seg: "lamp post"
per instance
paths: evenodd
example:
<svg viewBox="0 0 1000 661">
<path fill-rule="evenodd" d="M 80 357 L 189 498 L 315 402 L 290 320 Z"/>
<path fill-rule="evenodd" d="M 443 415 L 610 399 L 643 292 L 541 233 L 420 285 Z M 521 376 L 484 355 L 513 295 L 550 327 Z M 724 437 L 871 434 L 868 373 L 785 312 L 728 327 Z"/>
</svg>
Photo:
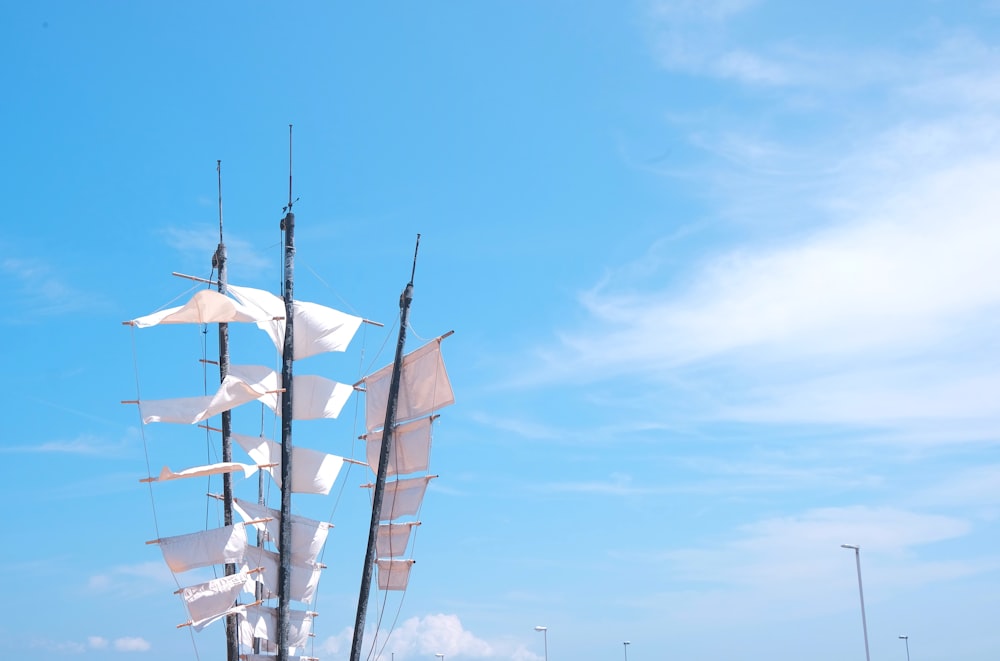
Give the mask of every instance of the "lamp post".
<svg viewBox="0 0 1000 661">
<path fill-rule="evenodd" d="M 625 641 L 623 642 L 624 650 L 624 661 L 628 661 L 627 652 L 628 645 L 630 644 L 630 641 Z"/>
<path fill-rule="evenodd" d="M 446 656 L 442 653 L 436 653 L 435 656 L 443 661 L 444 661 L 444 656 Z"/>
<path fill-rule="evenodd" d="M 906 655 L 907 661 L 910 661 L 910 656 L 908 646 L 908 635 L 900 635 L 899 638 L 903 640 L 905 644 L 906 648 Z"/>
<path fill-rule="evenodd" d="M 547 627 L 543 626 L 535 626 L 534 629 L 537 632 L 543 632 L 544 654 L 545 661 L 547 661 Z"/>
<path fill-rule="evenodd" d="M 854 550 L 856 561 L 859 588 L 859 592 L 863 629 L 866 657 L 866 661 L 870 661 L 866 619 L 864 605 L 860 558 L 860 547 L 857 545 L 841 544 L 842 548 Z"/>
</svg>

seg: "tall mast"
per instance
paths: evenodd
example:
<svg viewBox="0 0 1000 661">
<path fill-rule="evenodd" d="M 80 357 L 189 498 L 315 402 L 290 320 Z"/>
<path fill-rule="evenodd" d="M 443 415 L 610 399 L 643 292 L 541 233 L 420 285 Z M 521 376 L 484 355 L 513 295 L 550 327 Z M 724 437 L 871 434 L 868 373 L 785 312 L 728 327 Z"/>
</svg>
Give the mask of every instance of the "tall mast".
<svg viewBox="0 0 1000 661">
<path fill-rule="evenodd" d="M 285 329 L 282 356 L 282 387 L 284 391 L 281 398 L 281 492 L 279 537 L 278 612 L 277 661 L 288 661 L 290 575 L 291 577 L 291 503 L 292 483 L 291 460 L 292 450 L 293 340 L 294 238 L 294 215 L 292 211 L 292 125 L 289 125 L 289 197 L 285 215 L 281 222 L 281 228 L 284 232 L 284 273 L 283 296 L 285 308 Z"/>
<path fill-rule="evenodd" d="M 397 413 L 397 404 L 403 355 L 409 311 L 413 294 L 413 286 L 420 235 L 418 233 L 417 237 L 410 280 L 400 297 L 400 316 L 399 331 L 387 402 L 386 416 L 384 422 L 376 482 L 374 490 L 369 535 L 356 616 L 350 661 L 359 661 L 363 639 L 363 633 L 376 552 L 376 542 L 385 487 L 389 453 L 392 444 Z"/>
<path fill-rule="evenodd" d="M 227 291 L 227 258 L 223 235 L 221 160 L 217 160 L 218 185 L 219 243 L 213 258 L 213 267 L 218 271 L 218 292 L 225 295 Z M 225 379 L 229 372 L 228 323 L 218 323 L 220 382 Z M 226 639 L 227 661 L 239 661 L 237 626 L 236 615 L 232 614 L 226 617 Z M 227 410 L 221 414 L 222 430 L 222 462 L 232 462 L 231 421 L 231 412 Z M 223 473 L 224 525 L 228 526 L 233 524 L 233 502 L 232 477 L 230 473 Z M 225 566 L 225 576 L 236 574 L 236 565 L 228 562 Z"/>
</svg>

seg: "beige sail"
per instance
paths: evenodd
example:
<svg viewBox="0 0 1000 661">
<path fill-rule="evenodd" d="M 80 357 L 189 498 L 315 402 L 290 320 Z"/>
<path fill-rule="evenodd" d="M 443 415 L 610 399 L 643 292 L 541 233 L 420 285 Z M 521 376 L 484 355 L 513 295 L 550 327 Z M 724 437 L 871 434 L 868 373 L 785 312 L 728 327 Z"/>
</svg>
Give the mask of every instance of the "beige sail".
<svg viewBox="0 0 1000 661">
<path fill-rule="evenodd" d="M 394 431 L 387 464 L 387 475 L 404 475 L 428 470 L 431 446 L 432 418 L 426 417 L 397 426 Z M 368 433 L 362 437 L 367 442 L 366 457 L 369 465 L 375 473 L 378 469 L 383 432 L 379 430 Z"/>
<path fill-rule="evenodd" d="M 144 328 L 165 324 L 180 324 L 187 323 L 200 324 L 237 322 L 260 323 L 271 317 L 264 310 L 248 308 L 213 290 L 206 289 L 197 292 L 185 305 L 166 309 L 124 323 L 140 328 Z"/>
<path fill-rule="evenodd" d="M 379 559 L 396 558 L 405 555 L 413 527 L 421 525 L 420 522 L 405 522 L 401 523 L 395 523 L 379 524 L 376 541 L 376 554 Z"/>
<path fill-rule="evenodd" d="M 380 559 L 376 561 L 378 567 L 377 578 L 379 590 L 396 590 L 401 591 L 407 588 L 410 571 L 415 561 L 411 559 L 403 560 L 396 559 L 386 560 Z"/>
<path fill-rule="evenodd" d="M 397 421 L 401 422 L 426 415 L 454 403 L 454 396 L 440 350 L 441 337 L 430 342 L 403 357 L 397 409 Z M 369 432 L 384 426 L 392 369 L 392 365 L 388 365 L 362 380 L 366 391 L 366 428 Z"/>
</svg>

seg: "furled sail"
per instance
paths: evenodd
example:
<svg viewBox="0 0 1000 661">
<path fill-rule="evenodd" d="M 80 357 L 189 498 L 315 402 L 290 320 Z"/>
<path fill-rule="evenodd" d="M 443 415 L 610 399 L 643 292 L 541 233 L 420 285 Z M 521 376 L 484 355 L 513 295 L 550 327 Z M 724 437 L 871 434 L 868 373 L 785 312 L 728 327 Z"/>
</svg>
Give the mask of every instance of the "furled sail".
<svg viewBox="0 0 1000 661">
<path fill-rule="evenodd" d="M 166 481 L 238 472 L 242 471 L 245 477 L 249 477 L 258 470 L 258 466 L 236 462 L 220 462 L 214 464 L 187 468 L 174 472 L 167 466 L 163 467 L 158 477 L 139 480 L 143 482 Z"/>
<path fill-rule="evenodd" d="M 455 400 L 440 351 L 441 338 L 437 338 L 403 357 L 399 393 L 397 403 L 397 420 L 401 422 L 429 414 L 440 408 L 453 404 Z M 371 431 L 384 425 L 392 371 L 392 365 L 388 365 L 362 380 L 366 391 L 366 429 Z"/>
<path fill-rule="evenodd" d="M 292 479 L 292 489 L 294 493 L 328 494 L 338 475 L 343 463 L 344 458 L 295 445 L 292 449 L 292 464 L 294 468 Z M 266 438 L 234 434 L 233 438 L 258 465 L 268 465 L 267 469 L 279 487 L 281 486 L 281 445 Z"/>
<path fill-rule="evenodd" d="M 332 524 L 307 518 L 299 515 L 292 515 L 291 520 L 293 545 L 290 556 L 293 564 L 305 565 L 316 562 L 326 540 Z M 253 525 L 258 529 L 267 533 L 269 540 L 276 544 L 279 538 L 279 528 L 280 512 L 262 505 L 236 498 L 233 501 L 233 509 L 247 522 L 256 521 Z"/>
<path fill-rule="evenodd" d="M 172 324 L 193 323 L 197 324 L 237 322 L 262 323 L 272 316 L 262 309 L 248 308 L 213 290 L 206 289 L 197 292 L 185 305 L 166 309 L 124 323 L 140 328 L 144 328 L 164 324 Z"/>
<path fill-rule="evenodd" d="M 316 419 L 336 419 L 354 390 L 352 386 L 314 375 L 296 375 L 294 380 L 293 419 L 299 420 Z M 280 376 L 272 370 L 258 366 L 245 366 L 239 365 L 230 367 L 230 374 L 247 379 L 258 379 L 267 384 L 274 384 L 274 387 L 260 397 L 261 401 L 279 415 L 281 410 L 281 399 L 278 391 L 280 387 Z M 259 370 L 266 370 L 270 373 L 265 375 Z"/>
<path fill-rule="evenodd" d="M 425 417 L 395 427 L 389 453 L 386 475 L 407 474 L 428 470 L 431 445 L 433 417 Z M 367 442 L 366 454 L 369 466 L 377 472 L 383 432 L 379 429 L 361 437 Z"/>
<path fill-rule="evenodd" d="M 408 584 L 410 570 L 415 561 L 411 559 L 402 560 L 398 559 L 385 560 L 379 558 L 376 562 L 378 567 L 378 587 L 382 590 L 405 590 Z"/>
<path fill-rule="evenodd" d="M 293 352 L 296 361 L 319 353 L 345 351 L 360 325 L 362 319 L 319 304 L 293 300 L 294 327 Z M 278 349 L 283 347 L 285 327 L 285 305 L 283 299 L 265 290 L 230 285 L 227 290 L 248 308 L 256 309 L 272 320 L 259 322 L 257 326 L 268 334 Z"/>
<path fill-rule="evenodd" d="M 409 541 L 411 532 L 414 526 L 419 526 L 421 522 L 410 522 L 379 524 L 376 542 L 377 558 L 396 558 L 405 554 Z"/>
<path fill-rule="evenodd" d="M 240 366 L 240 370 L 233 369 L 223 380 L 215 394 L 205 396 L 159 400 L 144 400 L 139 402 L 140 412 L 144 423 L 163 422 L 186 424 L 195 424 L 225 411 L 260 398 L 275 390 L 278 382 L 274 371 L 258 366 Z"/>
<path fill-rule="evenodd" d="M 156 540 L 160 548 L 166 563 L 173 573 L 178 573 L 192 569 L 216 564 L 237 563 L 243 560 L 247 546 L 247 539 L 243 524 L 237 524 L 214 529 Z"/>
</svg>

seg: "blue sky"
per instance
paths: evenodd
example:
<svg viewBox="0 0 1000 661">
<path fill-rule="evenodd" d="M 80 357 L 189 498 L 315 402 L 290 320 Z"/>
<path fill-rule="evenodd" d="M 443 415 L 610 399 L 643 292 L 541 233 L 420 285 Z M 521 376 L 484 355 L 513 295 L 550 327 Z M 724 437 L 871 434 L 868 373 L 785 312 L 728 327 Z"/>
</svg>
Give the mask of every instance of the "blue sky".
<svg viewBox="0 0 1000 661">
<path fill-rule="evenodd" d="M 505 2 L 269 3 L 6 2 L 0 9 L 4 231 L 0 238 L 8 417 L 0 453 L 8 515 L 0 555 L 8 594 L 0 611 L 0 652 L 34 659 L 219 658 L 223 633 L 217 625 L 194 637 L 174 628 L 185 616 L 158 551 L 144 541 L 205 526 L 204 485 L 158 487 L 154 525 L 145 469 L 202 463 L 206 440 L 196 429 L 139 426 L 135 410 L 119 400 L 197 394 L 202 338 L 198 329 L 129 330 L 119 323 L 169 304 L 189 288 L 170 271 L 206 276 L 217 239 L 216 159 L 221 159 L 231 283 L 275 289 L 280 277 L 278 220 L 287 197 L 287 125 L 295 124 L 297 295 L 392 325 L 418 232 L 422 239 L 409 347 L 454 328 L 443 346 L 458 403 L 441 413 L 412 581 L 382 658 L 542 660 L 544 624 L 550 658 L 613 659 L 629 639 L 628 659 L 860 659 L 864 653 L 854 556 L 842 543 L 860 544 L 871 657 L 905 659 L 901 634 L 921 661 L 996 658 L 1000 601 L 998 407 L 1000 355 L 1000 195 L 1000 3 L 916 1 L 814 3 L 756 0 L 509 1 Z M 317 610 L 316 656 L 346 659 L 366 529 L 364 473 L 343 477 Z M 345 382 L 391 359 L 381 347 L 388 329 L 367 331 L 347 354 L 320 359 L 308 369 Z M 360 458 L 354 403 L 337 422 L 295 431 L 303 445 Z M 302 512 L 324 518 L 333 506 L 303 497 Z"/>
</svg>

